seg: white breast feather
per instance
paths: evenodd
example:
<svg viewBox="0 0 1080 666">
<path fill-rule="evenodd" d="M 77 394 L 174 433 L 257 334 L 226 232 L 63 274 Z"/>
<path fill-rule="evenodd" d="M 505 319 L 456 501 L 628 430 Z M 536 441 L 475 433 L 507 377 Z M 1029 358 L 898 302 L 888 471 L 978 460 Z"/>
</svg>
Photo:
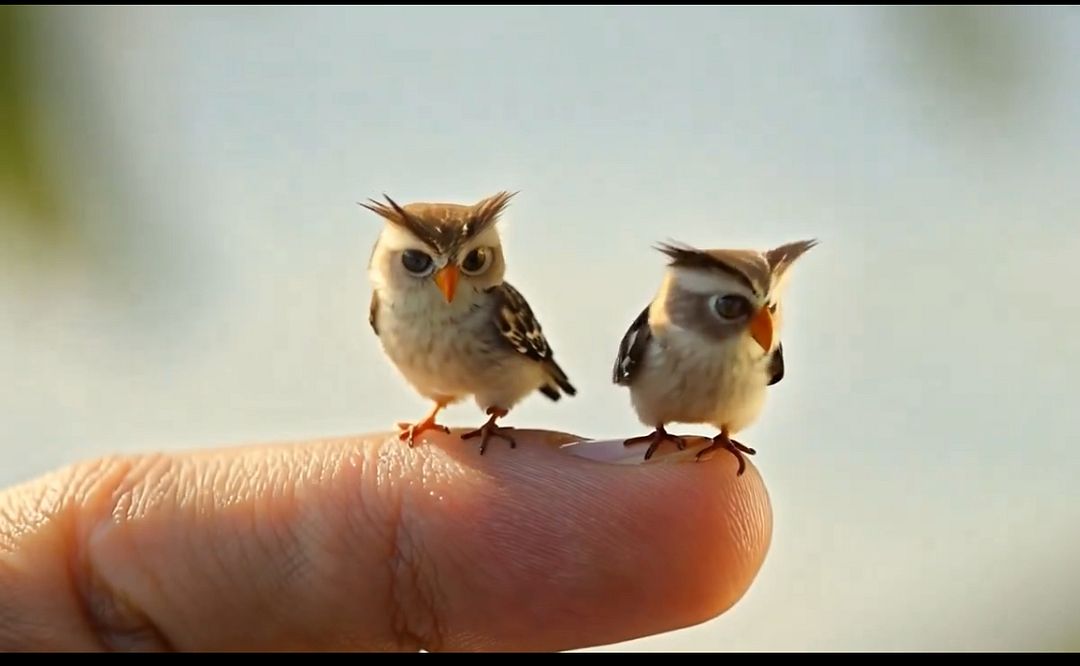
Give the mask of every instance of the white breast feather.
<svg viewBox="0 0 1080 666">
<path fill-rule="evenodd" d="M 447 305 L 438 293 L 416 295 L 412 298 L 396 298 L 380 291 L 379 336 L 384 349 L 405 379 L 425 398 L 452 404 L 473 395 L 482 410 L 494 406 L 508 409 L 542 385 L 546 377 L 540 365 L 499 344 L 493 326 L 493 302 L 485 295 L 479 294 L 481 307 L 473 307 L 464 298 Z"/>
<path fill-rule="evenodd" d="M 753 423 L 762 409 L 766 395 L 767 361 L 742 339 L 719 343 L 703 340 L 695 334 L 671 326 L 656 334 L 646 353 L 640 372 L 631 387 L 631 399 L 642 423 L 650 427 L 668 423 L 709 424 L 718 429 L 727 428 L 732 435 Z"/>
</svg>

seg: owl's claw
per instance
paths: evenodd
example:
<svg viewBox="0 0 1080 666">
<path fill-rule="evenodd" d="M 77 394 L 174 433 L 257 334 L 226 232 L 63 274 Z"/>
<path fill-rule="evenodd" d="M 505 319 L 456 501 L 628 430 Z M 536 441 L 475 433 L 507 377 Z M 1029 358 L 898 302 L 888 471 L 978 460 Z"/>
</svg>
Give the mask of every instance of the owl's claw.
<svg viewBox="0 0 1080 666">
<path fill-rule="evenodd" d="M 696 454 L 696 459 L 700 460 L 702 456 L 715 450 L 722 449 L 730 451 L 736 458 L 739 464 L 737 476 L 741 476 L 745 472 L 746 464 L 743 453 L 750 455 L 755 455 L 756 451 L 752 448 L 746 446 L 734 440 L 730 439 L 726 430 L 724 430 L 713 439 L 713 443 Z"/>
<path fill-rule="evenodd" d="M 428 430 L 434 430 L 449 434 L 451 429 L 433 422 L 425 421 L 417 424 L 410 424 L 406 422 L 398 423 L 398 428 L 402 430 L 398 436 L 399 440 L 407 442 L 410 448 L 415 447 L 415 437 Z"/>
<path fill-rule="evenodd" d="M 658 425 L 654 431 L 647 435 L 630 438 L 624 441 L 624 446 L 630 446 L 638 443 L 649 442 L 650 444 L 644 456 L 644 460 L 649 460 L 654 454 L 657 448 L 665 441 L 669 440 L 674 442 L 679 450 L 684 450 L 686 446 L 686 442 L 684 438 L 667 432 L 663 425 Z"/>
<path fill-rule="evenodd" d="M 488 421 L 478 429 L 465 433 L 461 436 L 462 440 L 467 440 L 478 436 L 482 437 L 479 451 L 482 456 L 485 452 L 491 437 L 496 437 L 507 441 L 512 449 L 516 447 L 516 440 L 512 437 L 504 432 L 514 428 L 511 427 L 502 427 L 495 424 L 496 420 L 507 415 L 508 411 L 494 407 L 487 410 L 489 417 Z"/>
<path fill-rule="evenodd" d="M 436 430 L 447 434 L 451 433 L 448 427 L 440 425 L 435 421 L 435 417 L 443 407 L 443 405 L 437 405 L 423 420 L 415 424 L 408 422 L 398 422 L 397 426 L 400 431 L 398 435 L 398 439 L 407 443 L 410 448 L 414 447 L 415 443 L 415 437 L 428 430 Z"/>
<path fill-rule="evenodd" d="M 737 449 L 749 455 L 756 455 L 756 450 L 752 448 L 746 446 L 735 440 L 729 439 L 730 443 Z"/>
</svg>

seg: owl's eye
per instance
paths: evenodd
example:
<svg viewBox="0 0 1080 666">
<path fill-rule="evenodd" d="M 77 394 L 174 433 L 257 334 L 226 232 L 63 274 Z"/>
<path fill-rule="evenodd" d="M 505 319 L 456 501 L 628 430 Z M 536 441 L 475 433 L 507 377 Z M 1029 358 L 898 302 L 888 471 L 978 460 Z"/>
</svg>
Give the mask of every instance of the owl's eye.
<svg viewBox="0 0 1080 666">
<path fill-rule="evenodd" d="M 734 294 L 720 296 L 714 296 L 712 306 L 715 311 L 722 319 L 729 320 L 735 320 L 743 317 L 749 314 L 751 310 L 751 305 L 749 301 L 742 296 Z"/>
<path fill-rule="evenodd" d="M 434 266 L 434 262 L 430 256 L 422 251 L 413 249 L 409 249 L 402 252 L 401 259 L 403 265 L 408 272 L 414 275 L 421 276 L 425 276 L 431 273 Z"/>
<path fill-rule="evenodd" d="M 461 263 L 461 270 L 468 275 L 477 275 L 485 271 L 490 265 L 492 256 L 492 252 L 486 248 L 481 247 L 474 249 L 468 253 Z"/>
</svg>

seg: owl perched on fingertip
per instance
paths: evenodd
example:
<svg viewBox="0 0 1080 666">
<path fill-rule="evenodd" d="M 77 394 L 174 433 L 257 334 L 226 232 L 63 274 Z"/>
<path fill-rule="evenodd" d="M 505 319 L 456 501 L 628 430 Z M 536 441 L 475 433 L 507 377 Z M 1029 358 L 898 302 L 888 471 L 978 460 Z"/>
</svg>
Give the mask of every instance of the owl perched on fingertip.
<svg viewBox="0 0 1080 666">
<path fill-rule="evenodd" d="M 505 279 L 506 261 L 497 224 L 514 193 L 501 192 L 471 205 L 451 203 L 412 203 L 402 206 L 384 194 L 385 203 L 373 200 L 360 204 L 386 222 L 372 252 L 369 268 L 372 289 L 369 322 L 389 358 L 410 385 L 433 404 L 429 413 L 417 423 L 399 423 L 399 438 L 413 446 L 417 437 L 428 430 L 450 431 L 435 420 L 441 409 L 471 397 L 489 418 L 482 426 L 461 436 L 466 440 L 480 437 L 480 454 L 484 453 L 492 437 L 504 440 L 513 448 L 516 444 L 510 428 L 497 425 L 518 403 L 536 391 L 556 402 L 564 395 L 574 396 L 577 391 L 554 357 L 554 353 L 526 299 Z"/>
<path fill-rule="evenodd" d="M 667 440 L 684 449 L 686 440 L 665 430 L 669 423 L 709 424 L 719 430 L 711 445 L 696 454 L 698 458 L 720 448 L 731 452 L 738 461 L 738 476 L 746 470 L 743 454 L 753 455 L 756 451 L 730 438 L 756 421 L 764 405 L 767 390 L 785 377 L 784 351 L 780 339 L 783 289 L 792 264 L 818 243 L 815 239 L 790 243 L 765 251 L 734 249 L 703 250 L 680 244 L 662 244 L 657 248 L 670 260 L 658 293 L 631 324 L 620 343 L 613 371 L 613 383 L 629 388 L 632 405 L 642 423 L 654 429 L 652 433 L 624 441 L 627 446 L 647 442 L 646 460 Z"/>
</svg>

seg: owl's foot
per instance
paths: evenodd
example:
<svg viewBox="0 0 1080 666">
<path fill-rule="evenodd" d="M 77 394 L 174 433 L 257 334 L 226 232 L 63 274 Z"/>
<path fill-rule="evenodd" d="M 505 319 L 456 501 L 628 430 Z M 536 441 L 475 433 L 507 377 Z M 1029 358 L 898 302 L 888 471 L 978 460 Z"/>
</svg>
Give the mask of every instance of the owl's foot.
<svg viewBox="0 0 1080 666">
<path fill-rule="evenodd" d="M 406 441 L 411 449 L 415 444 L 415 437 L 428 430 L 436 430 L 447 434 L 451 433 L 449 428 L 436 423 L 435 418 L 444 405 L 437 404 L 427 416 L 418 423 L 414 424 L 407 422 L 400 422 L 396 425 L 400 431 L 397 438 L 401 441 Z"/>
<path fill-rule="evenodd" d="M 650 444 L 644 456 L 644 460 L 648 460 L 652 457 L 659 446 L 665 441 L 669 440 L 674 442 L 679 450 L 684 450 L 686 446 L 686 442 L 684 438 L 679 436 L 673 435 L 667 432 L 663 425 L 658 425 L 653 432 L 647 435 L 630 438 L 624 441 L 624 446 L 630 446 L 638 443 L 649 442 Z"/>
<path fill-rule="evenodd" d="M 730 451 L 736 458 L 739 464 L 737 476 L 741 476 L 745 471 L 746 463 L 743 454 L 751 455 L 755 455 L 756 451 L 752 448 L 746 446 L 734 440 L 730 439 L 726 430 L 722 430 L 720 434 L 713 438 L 713 443 L 709 446 L 697 453 L 696 458 L 698 461 L 704 455 L 715 450 L 722 449 Z"/>
<path fill-rule="evenodd" d="M 509 411 L 499 408 L 493 407 L 486 410 L 489 417 L 488 421 L 481 427 L 473 431 L 462 434 L 461 439 L 466 440 L 479 436 L 481 437 L 480 452 L 481 456 L 485 453 L 488 443 L 491 437 L 496 437 L 504 440 L 508 442 L 511 448 L 516 448 L 516 440 L 505 432 L 514 429 L 511 427 L 496 426 L 495 422 L 498 418 L 505 417 Z"/>
</svg>

